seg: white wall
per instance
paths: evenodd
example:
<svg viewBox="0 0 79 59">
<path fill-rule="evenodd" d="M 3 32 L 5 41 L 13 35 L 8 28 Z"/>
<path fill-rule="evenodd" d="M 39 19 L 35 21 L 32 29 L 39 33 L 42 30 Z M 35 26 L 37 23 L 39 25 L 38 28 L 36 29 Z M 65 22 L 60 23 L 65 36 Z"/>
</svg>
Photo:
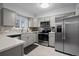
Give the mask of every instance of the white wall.
<svg viewBox="0 0 79 59">
<path fill-rule="evenodd" d="M 53 10 L 49 12 L 44 14 L 38 15 L 38 17 L 42 17 L 49 16 L 53 16 L 65 13 L 76 11 L 75 7 L 76 8 L 75 6 L 69 6 L 71 7 L 66 6 L 68 7 L 61 8 L 54 10 Z"/>
<path fill-rule="evenodd" d="M 50 19 L 50 25 L 51 27 L 55 26 L 55 16 L 57 15 L 66 13 L 71 12 L 75 12 L 76 10 L 76 6 L 77 5 L 73 6 L 67 7 L 69 6 L 62 8 L 61 8 L 51 11 L 47 13 L 38 15 L 36 18 L 43 17 L 47 17 L 47 15 Z"/>
<path fill-rule="evenodd" d="M 16 12 L 21 15 L 29 17 L 33 17 L 33 15 L 24 10 L 19 6 L 15 4 L 9 3 L 5 3 L 3 4 L 4 8 L 7 8 Z"/>
<path fill-rule="evenodd" d="M 76 6 L 76 15 L 79 15 L 79 2 Z"/>
<path fill-rule="evenodd" d="M 74 11 L 76 10 L 75 7 L 75 5 L 71 5 L 73 6 L 67 6 L 63 8 L 58 8 L 58 9 L 47 12 L 44 14 L 35 15 L 37 16 L 35 17 L 47 16 L 51 16 L 61 14 Z M 14 4 L 10 3 L 4 3 L 4 7 L 15 11 L 20 14 L 24 15 L 25 16 L 33 16 L 31 17 L 35 16 L 33 15 L 24 10 L 19 6 L 13 3 Z"/>
</svg>

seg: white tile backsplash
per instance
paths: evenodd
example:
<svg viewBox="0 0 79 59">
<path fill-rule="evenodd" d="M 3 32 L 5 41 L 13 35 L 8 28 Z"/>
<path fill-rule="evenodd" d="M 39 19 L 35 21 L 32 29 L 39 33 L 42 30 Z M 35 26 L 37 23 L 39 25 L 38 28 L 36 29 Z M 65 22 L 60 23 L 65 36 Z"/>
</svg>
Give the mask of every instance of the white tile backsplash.
<svg viewBox="0 0 79 59">
<path fill-rule="evenodd" d="M 0 33 L 4 33 L 15 32 L 20 32 L 20 29 L 19 28 L 15 28 L 6 26 L 0 26 Z"/>
</svg>

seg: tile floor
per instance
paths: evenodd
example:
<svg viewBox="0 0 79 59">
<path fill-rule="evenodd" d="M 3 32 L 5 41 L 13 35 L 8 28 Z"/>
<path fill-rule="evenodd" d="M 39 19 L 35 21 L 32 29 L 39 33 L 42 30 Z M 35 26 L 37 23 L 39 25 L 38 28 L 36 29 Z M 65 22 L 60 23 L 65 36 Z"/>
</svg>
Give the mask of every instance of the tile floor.
<svg viewBox="0 0 79 59">
<path fill-rule="evenodd" d="M 56 52 L 54 48 L 44 46 L 40 45 L 32 51 L 26 55 L 24 56 L 70 56 L 59 52 Z"/>
</svg>

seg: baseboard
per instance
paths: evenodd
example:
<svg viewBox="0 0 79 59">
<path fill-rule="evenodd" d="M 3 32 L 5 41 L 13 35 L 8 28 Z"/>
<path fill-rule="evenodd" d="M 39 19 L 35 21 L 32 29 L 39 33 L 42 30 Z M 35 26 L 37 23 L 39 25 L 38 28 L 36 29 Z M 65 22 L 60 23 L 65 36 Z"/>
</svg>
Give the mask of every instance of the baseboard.
<svg viewBox="0 0 79 59">
<path fill-rule="evenodd" d="M 67 53 L 60 51 L 55 49 L 55 51 L 65 54 L 71 56 L 77 56 L 75 55 L 74 55 Z"/>
<path fill-rule="evenodd" d="M 50 47 L 55 48 L 55 46 L 53 46 L 47 45 Z"/>
</svg>

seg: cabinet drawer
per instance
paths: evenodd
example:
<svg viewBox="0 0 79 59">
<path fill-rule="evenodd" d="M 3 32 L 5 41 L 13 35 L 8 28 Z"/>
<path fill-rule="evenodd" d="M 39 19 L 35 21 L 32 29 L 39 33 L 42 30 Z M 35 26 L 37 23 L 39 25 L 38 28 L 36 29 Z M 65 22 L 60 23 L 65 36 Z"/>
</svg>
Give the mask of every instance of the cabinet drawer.
<svg viewBox="0 0 79 59">
<path fill-rule="evenodd" d="M 49 46 L 54 46 L 55 44 L 55 37 L 49 37 Z"/>
<path fill-rule="evenodd" d="M 30 45 L 34 43 L 34 39 L 33 38 L 29 38 L 28 43 L 28 45 Z"/>
<path fill-rule="evenodd" d="M 26 41 L 24 44 L 24 47 L 27 47 L 28 45 L 28 43 Z"/>
<path fill-rule="evenodd" d="M 55 37 L 55 34 L 49 34 L 49 37 Z"/>
<path fill-rule="evenodd" d="M 49 37 L 49 41 L 51 42 L 51 41 L 55 42 L 55 37 Z"/>
</svg>

